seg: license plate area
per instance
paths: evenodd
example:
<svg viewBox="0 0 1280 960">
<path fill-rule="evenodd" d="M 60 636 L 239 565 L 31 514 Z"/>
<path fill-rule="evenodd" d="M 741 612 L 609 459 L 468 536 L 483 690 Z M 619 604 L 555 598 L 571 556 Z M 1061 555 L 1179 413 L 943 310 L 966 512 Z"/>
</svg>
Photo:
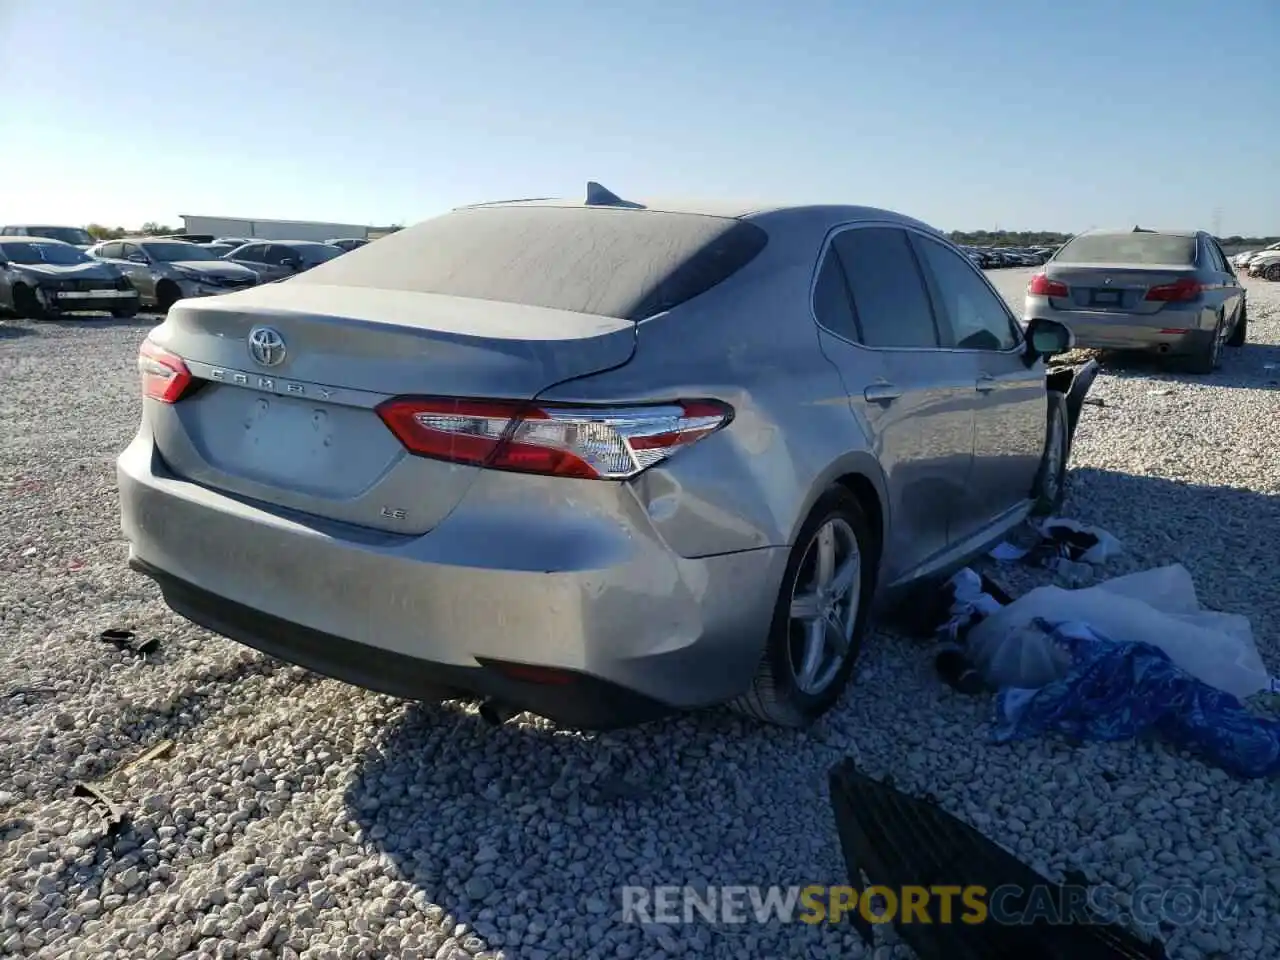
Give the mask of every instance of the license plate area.
<svg viewBox="0 0 1280 960">
<path fill-rule="evenodd" d="M 1113 289 L 1096 289 L 1092 291 L 1091 302 L 1091 306 L 1106 307 L 1113 307 L 1121 305 L 1122 301 L 1122 291 Z"/>
<path fill-rule="evenodd" d="M 247 409 L 243 418 L 243 429 L 238 451 L 244 465 L 254 472 L 278 473 L 282 468 L 295 469 L 305 476 L 312 471 L 327 469 L 334 461 L 337 452 L 335 434 L 338 426 L 334 421 L 333 410 L 317 403 L 248 391 L 236 391 L 243 394 Z"/>
</svg>

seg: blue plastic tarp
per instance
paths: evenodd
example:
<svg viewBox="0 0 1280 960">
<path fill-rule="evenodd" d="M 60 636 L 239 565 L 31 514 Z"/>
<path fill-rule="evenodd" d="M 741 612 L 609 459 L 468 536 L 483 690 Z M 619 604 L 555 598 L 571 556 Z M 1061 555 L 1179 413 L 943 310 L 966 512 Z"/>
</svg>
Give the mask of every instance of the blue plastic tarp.
<svg viewBox="0 0 1280 960">
<path fill-rule="evenodd" d="M 1187 749 L 1238 777 L 1257 778 L 1280 774 L 1280 721 L 1258 716 L 1245 707 L 1239 699 L 1205 683 L 1175 665 L 1163 651 L 1146 643 L 1113 641 L 1080 622 L 1052 623 L 1037 619 L 1036 624 L 1072 655 L 1072 666 L 1064 677 L 1038 689 L 1006 688 L 997 694 L 994 740 L 1004 742 L 1055 732 L 1081 740 L 1124 741 L 1152 732 L 1174 745 Z"/>
</svg>

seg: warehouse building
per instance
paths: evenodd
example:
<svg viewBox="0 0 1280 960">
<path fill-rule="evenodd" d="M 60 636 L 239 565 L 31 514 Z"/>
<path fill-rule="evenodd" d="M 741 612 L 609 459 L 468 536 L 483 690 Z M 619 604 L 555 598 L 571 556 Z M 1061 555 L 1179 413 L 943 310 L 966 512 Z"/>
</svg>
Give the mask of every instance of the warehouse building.
<svg viewBox="0 0 1280 960">
<path fill-rule="evenodd" d="M 395 228 L 337 223 L 181 215 L 184 225 L 184 232 L 188 234 L 235 238 L 260 238 L 272 240 L 299 240 L 322 241 L 340 238 L 361 238 L 374 239 L 393 231 Z"/>
</svg>

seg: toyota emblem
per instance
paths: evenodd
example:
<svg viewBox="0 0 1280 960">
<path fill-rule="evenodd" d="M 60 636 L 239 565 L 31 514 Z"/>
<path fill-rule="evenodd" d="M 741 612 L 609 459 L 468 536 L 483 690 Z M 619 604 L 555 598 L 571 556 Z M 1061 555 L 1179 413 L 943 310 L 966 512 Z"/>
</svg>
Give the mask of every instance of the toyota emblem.
<svg viewBox="0 0 1280 960">
<path fill-rule="evenodd" d="M 266 326 L 253 327 L 248 336 L 248 347 L 250 355 L 258 364 L 269 367 L 277 366 L 285 360 L 286 350 L 285 341 L 279 332 L 273 328 Z"/>
</svg>

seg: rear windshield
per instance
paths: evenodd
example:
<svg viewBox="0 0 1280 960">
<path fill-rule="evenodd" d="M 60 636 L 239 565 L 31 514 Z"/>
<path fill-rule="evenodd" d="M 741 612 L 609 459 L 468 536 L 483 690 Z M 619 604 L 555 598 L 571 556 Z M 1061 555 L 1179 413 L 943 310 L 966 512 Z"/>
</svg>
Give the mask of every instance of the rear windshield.
<svg viewBox="0 0 1280 960">
<path fill-rule="evenodd" d="M 638 321 L 678 305 L 722 282 L 752 260 L 767 244 L 765 231 L 744 221 L 691 214 L 624 209 L 509 206 L 458 210 L 397 232 L 299 276 L 293 281 L 412 291 L 506 302 Z"/>
<path fill-rule="evenodd" d="M 1077 237 L 1069 241 L 1059 252 L 1055 260 L 1068 263 L 1113 264 L 1151 264 L 1190 265 L 1195 262 L 1196 242 L 1195 237 L 1175 236 L 1154 233 L 1093 234 Z"/>
</svg>

